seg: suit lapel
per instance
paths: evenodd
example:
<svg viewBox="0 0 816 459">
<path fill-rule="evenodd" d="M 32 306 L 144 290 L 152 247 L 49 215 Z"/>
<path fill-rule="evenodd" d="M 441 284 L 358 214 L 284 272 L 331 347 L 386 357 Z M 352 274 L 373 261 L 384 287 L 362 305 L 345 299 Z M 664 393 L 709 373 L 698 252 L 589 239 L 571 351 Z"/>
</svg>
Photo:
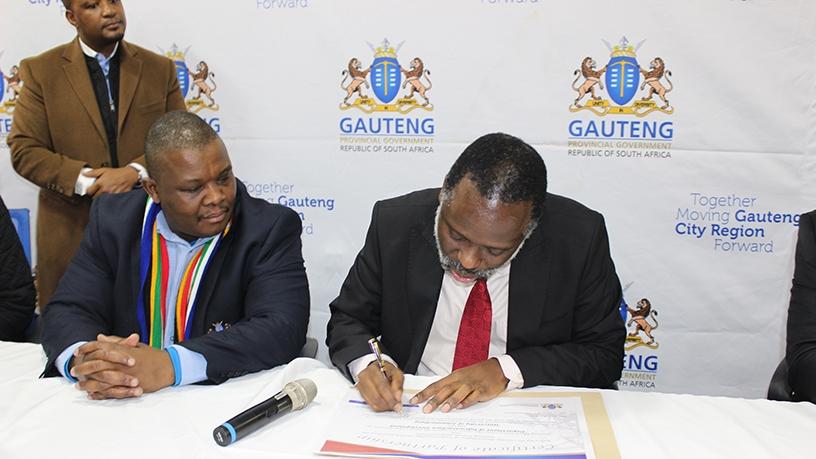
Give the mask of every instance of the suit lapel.
<svg viewBox="0 0 816 459">
<path fill-rule="evenodd" d="M 138 58 L 137 51 L 129 46 L 126 42 L 121 41 L 119 51 L 122 53 L 120 57 L 120 72 L 118 122 L 117 131 L 121 137 L 122 128 L 134 96 L 141 76 L 142 68 L 142 61 Z"/>
<path fill-rule="evenodd" d="M 68 62 L 62 66 L 66 77 L 78 100 L 83 107 L 90 118 L 97 132 L 107 146 L 107 137 L 94 93 L 84 56 L 77 37 L 66 49 L 62 57 Z"/>
<path fill-rule="evenodd" d="M 410 355 L 406 362 L 406 370 L 411 373 L 416 371 L 427 341 L 430 331 L 441 289 L 443 275 L 433 234 L 434 221 L 433 214 L 427 216 L 426 221 L 414 228 L 410 233 L 405 288 L 406 288 L 407 308 L 410 312 L 412 330 L 410 334 L 412 338 Z"/>
<path fill-rule="evenodd" d="M 546 297 L 549 286 L 547 282 L 550 278 L 551 258 L 547 247 L 549 243 L 547 238 L 549 221 L 542 219 L 537 228 L 526 242 L 524 246 L 511 264 L 508 300 L 508 334 L 507 351 L 516 348 L 515 342 L 519 337 L 534 332 L 539 329 L 546 302 Z"/>
</svg>

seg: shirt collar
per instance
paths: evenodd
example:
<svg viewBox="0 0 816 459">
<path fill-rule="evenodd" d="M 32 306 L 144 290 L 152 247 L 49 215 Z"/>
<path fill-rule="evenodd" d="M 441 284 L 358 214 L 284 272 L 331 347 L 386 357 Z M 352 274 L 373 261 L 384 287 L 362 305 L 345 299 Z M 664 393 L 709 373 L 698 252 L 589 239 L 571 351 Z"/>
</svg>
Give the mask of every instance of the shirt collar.
<svg viewBox="0 0 816 459">
<path fill-rule="evenodd" d="M 116 43 L 113 50 L 111 54 L 106 58 L 102 54 L 98 52 L 82 41 L 82 39 L 78 38 L 80 46 L 84 54 L 89 57 L 94 58 L 101 61 L 102 60 L 106 61 L 110 60 L 114 56 L 115 56 L 118 50 L 119 42 Z"/>
</svg>

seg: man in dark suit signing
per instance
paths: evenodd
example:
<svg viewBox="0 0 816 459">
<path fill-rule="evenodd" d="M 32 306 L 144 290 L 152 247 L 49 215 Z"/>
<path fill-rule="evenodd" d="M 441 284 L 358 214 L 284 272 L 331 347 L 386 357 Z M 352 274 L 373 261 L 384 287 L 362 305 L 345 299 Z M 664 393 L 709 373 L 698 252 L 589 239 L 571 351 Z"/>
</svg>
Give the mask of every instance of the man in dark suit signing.
<svg viewBox="0 0 816 459">
<path fill-rule="evenodd" d="M 304 343 L 309 314 L 309 293 L 301 251 L 301 220 L 293 210 L 249 196 L 243 184 L 235 179 L 225 145 L 209 125 L 194 114 L 180 111 L 163 115 L 148 132 L 145 149 L 149 174 L 144 189 L 94 199 L 89 225 L 78 251 L 44 313 L 43 345 L 48 358 L 46 376 L 64 375 L 95 399 L 133 397 L 169 386 L 207 381 L 218 384 L 226 379 L 284 364 L 296 357 Z"/>
<path fill-rule="evenodd" d="M 68 21 L 78 34 L 72 41 L 22 61 L 20 71 L 23 87 L 14 112 L 12 128 L 7 139 L 13 167 L 21 176 L 40 187 L 36 232 L 39 305 L 46 305 L 78 247 L 88 220 L 91 198 L 104 194 L 128 192 L 144 177 L 144 138 L 152 123 L 165 112 L 185 109 L 176 74 L 175 64 L 169 59 L 125 41 L 126 18 L 122 2 L 111 0 L 63 0 Z"/>
<path fill-rule="evenodd" d="M 366 239 L 337 297 L 330 305 L 327 342 L 332 362 L 356 384 L 362 396 L 374 410 L 400 410 L 404 372 L 425 375 L 447 375 L 412 397 L 411 403 L 425 403 L 423 411 L 458 409 L 493 398 L 508 389 L 545 384 L 608 388 L 621 374 L 625 329 L 619 311 L 621 289 L 610 254 L 603 216 L 572 200 L 546 192 L 546 168 L 539 154 L 522 140 L 505 134 L 488 134 L 469 145 L 447 173 L 442 189 L 428 189 L 376 203 Z M 384 378 L 367 343 L 371 337 L 380 337 L 386 362 Z"/>
<path fill-rule="evenodd" d="M 795 257 L 795 269 L 788 313 L 786 358 L 788 365 L 788 376 L 794 400 L 816 402 L 816 210 L 800 215 L 798 238 Z"/>
</svg>

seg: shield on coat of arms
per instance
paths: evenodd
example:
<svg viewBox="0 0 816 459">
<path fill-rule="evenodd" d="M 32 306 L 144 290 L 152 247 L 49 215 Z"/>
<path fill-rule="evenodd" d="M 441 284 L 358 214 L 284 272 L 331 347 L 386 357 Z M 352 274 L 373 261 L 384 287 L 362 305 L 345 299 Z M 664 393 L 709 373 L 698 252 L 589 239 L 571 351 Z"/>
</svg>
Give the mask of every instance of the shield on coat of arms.
<svg viewBox="0 0 816 459">
<path fill-rule="evenodd" d="M 605 80 L 609 96 L 617 105 L 626 105 L 635 95 L 638 88 L 640 77 L 639 66 L 635 58 L 630 56 L 614 56 L 609 61 L 605 75 Z"/>
<path fill-rule="evenodd" d="M 189 71 L 184 60 L 176 60 L 174 61 L 176 68 L 177 74 L 177 78 L 179 82 L 180 88 L 182 94 L 182 98 L 186 99 L 188 91 L 190 86 Z"/>
<path fill-rule="evenodd" d="M 397 96 L 401 81 L 401 76 L 400 65 L 395 57 L 381 57 L 375 58 L 371 66 L 371 82 L 374 93 L 379 100 L 386 104 L 390 102 Z"/>
<path fill-rule="evenodd" d="M 0 101 L 1 103 L 4 99 L 5 95 L 5 76 L 1 70 L 0 72 Z"/>
</svg>

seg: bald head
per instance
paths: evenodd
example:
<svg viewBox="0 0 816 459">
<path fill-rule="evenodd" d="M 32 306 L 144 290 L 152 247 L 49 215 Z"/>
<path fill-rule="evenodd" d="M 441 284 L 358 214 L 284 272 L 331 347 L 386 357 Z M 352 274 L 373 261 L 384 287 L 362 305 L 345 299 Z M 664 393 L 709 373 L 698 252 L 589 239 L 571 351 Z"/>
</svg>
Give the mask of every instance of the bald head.
<svg viewBox="0 0 816 459">
<path fill-rule="evenodd" d="M 168 153 L 185 150 L 194 151 L 202 150 L 216 140 L 220 141 L 218 135 L 206 122 L 196 115 L 185 111 L 174 111 L 165 114 L 156 120 L 148 132 L 145 143 L 145 160 L 149 175 L 155 180 L 159 180 L 167 164 L 166 157 Z"/>
</svg>

